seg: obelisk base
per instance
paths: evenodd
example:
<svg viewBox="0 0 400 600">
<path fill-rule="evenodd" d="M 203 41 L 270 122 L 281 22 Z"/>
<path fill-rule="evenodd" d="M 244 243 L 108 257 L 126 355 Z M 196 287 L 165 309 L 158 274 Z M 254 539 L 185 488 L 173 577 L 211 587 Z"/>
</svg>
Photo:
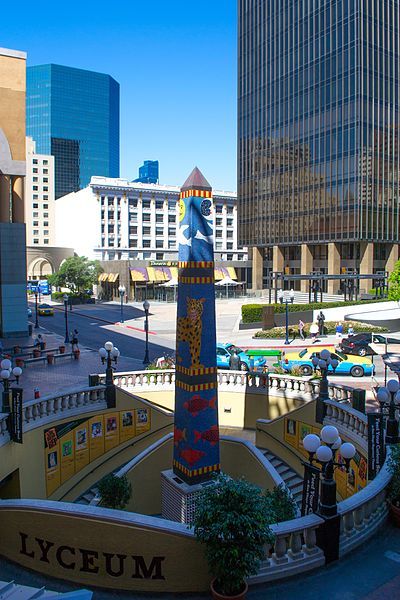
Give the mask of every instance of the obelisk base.
<svg viewBox="0 0 400 600">
<path fill-rule="evenodd" d="M 169 520 L 189 524 L 193 521 L 197 498 L 202 489 L 206 486 L 215 485 L 213 481 L 208 481 L 194 485 L 189 485 L 177 476 L 172 469 L 161 472 L 162 486 L 162 517 Z"/>
</svg>

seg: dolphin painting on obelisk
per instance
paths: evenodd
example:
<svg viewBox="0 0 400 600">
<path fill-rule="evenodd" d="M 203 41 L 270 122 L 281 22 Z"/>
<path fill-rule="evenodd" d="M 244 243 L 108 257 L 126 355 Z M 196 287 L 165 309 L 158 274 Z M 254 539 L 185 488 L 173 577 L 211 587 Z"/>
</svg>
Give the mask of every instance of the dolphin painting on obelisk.
<svg viewBox="0 0 400 600">
<path fill-rule="evenodd" d="M 192 172 L 181 189 L 179 204 L 179 261 L 176 352 L 175 416 L 173 472 L 189 485 L 200 483 L 208 479 L 213 472 L 220 472 L 217 375 L 213 233 L 213 213 L 212 188 L 197 167 Z"/>
</svg>

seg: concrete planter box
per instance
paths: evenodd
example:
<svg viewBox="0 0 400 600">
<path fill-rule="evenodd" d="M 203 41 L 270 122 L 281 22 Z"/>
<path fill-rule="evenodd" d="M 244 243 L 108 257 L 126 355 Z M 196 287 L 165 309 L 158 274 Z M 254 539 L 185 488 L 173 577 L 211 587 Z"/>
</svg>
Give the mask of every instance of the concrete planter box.
<svg viewBox="0 0 400 600">
<path fill-rule="evenodd" d="M 312 310 L 296 312 L 290 312 L 290 306 L 289 309 L 289 326 L 297 325 L 300 319 L 305 323 L 312 323 L 313 319 L 313 312 Z M 262 320 L 257 322 L 247 323 L 239 322 L 239 330 L 259 329 L 263 329 L 263 324 Z M 274 315 L 274 326 L 279 327 L 284 327 L 286 320 L 285 313 L 279 313 Z"/>
</svg>

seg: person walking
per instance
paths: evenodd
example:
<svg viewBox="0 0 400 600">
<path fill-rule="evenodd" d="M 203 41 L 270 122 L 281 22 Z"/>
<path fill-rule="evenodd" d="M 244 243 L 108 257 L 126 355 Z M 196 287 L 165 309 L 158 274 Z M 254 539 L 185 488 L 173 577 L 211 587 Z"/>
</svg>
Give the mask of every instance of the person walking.
<svg viewBox="0 0 400 600">
<path fill-rule="evenodd" d="M 305 326 L 304 322 L 300 319 L 298 324 L 299 334 L 302 340 L 305 340 L 304 329 Z"/>
<path fill-rule="evenodd" d="M 78 340 L 78 330 L 76 329 L 75 328 L 71 336 L 71 348 L 72 352 L 79 349 Z"/>
<path fill-rule="evenodd" d="M 314 321 L 311 325 L 310 328 L 310 333 L 312 337 L 312 343 L 315 343 L 319 330 L 319 328 L 317 322 Z"/>
<path fill-rule="evenodd" d="M 341 339 L 342 338 L 343 330 L 343 324 L 340 322 L 338 322 L 336 326 L 336 337 L 337 339 Z"/>
<path fill-rule="evenodd" d="M 318 326 L 319 330 L 319 334 L 321 337 L 324 333 L 324 328 L 325 316 L 322 310 L 321 310 L 317 317 Z"/>
</svg>

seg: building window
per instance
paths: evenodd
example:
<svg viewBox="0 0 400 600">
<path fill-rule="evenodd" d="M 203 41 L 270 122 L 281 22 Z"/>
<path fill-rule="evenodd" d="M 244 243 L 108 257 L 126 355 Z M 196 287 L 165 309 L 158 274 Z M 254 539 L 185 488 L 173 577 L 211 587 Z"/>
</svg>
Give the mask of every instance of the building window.
<svg viewBox="0 0 400 600">
<path fill-rule="evenodd" d="M 44 244 L 49 244 L 49 240 L 48 239 L 44 239 Z"/>
<path fill-rule="evenodd" d="M 33 186 L 33 191 L 38 191 L 38 186 Z"/>
<path fill-rule="evenodd" d="M 171 249 L 175 249 L 176 247 L 176 241 L 174 240 L 169 240 L 168 244 L 168 248 Z"/>
<path fill-rule="evenodd" d="M 233 226 L 233 218 L 227 218 L 227 226 L 229 227 Z"/>
<path fill-rule="evenodd" d="M 34 218 L 37 217 L 35 218 L 39 217 L 39 213 L 37 212 L 33 212 L 33 218 Z"/>
<path fill-rule="evenodd" d="M 164 234 L 164 228 L 162 227 L 156 227 L 156 236 L 163 236 Z"/>
<path fill-rule="evenodd" d="M 163 209 L 164 205 L 164 201 L 162 200 L 156 200 L 156 209 Z"/>
<path fill-rule="evenodd" d="M 168 215 L 168 223 L 175 223 L 176 221 L 176 215 Z"/>
<path fill-rule="evenodd" d="M 48 186 L 43 186 L 43 191 L 48 191 Z"/>
<path fill-rule="evenodd" d="M 38 173 L 38 168 L 33 168 L 33 173 Z"/>
<path fill-rule="evenodd" d="M 46 177 L 44 177 L 43 180 L 44 183 L 48 183 L 48 178 Z"/>
<path fill-rule="evenodd" d="M 43 174 L 48 174 L 48 169 L 43 169 Z"/>
<path fill-rule="evenodd" d="M 143 248 L 150 248 L 151 246 L 151 240 L 143 240 Z"/>
<path fill-rule="evenodd" d="M 156 223 L 163 223 L 163 215 L 161 214 L 156 214 Z"/>
<path fill-rule="evenodd" d="M 218 238 L 222 238 L 222 230 L 216 230 L 215 237 Z"/>
<path fill-rule="evenodd" d="M 142 201 L 142 207 L 145 209 L 147 209 L 151 208 L 151 200 L 150 200 L 147 199 Z"/>
<path fill-rule="evenodd" d="M 43 209 L 48 209 L 48 204 L 43 204 Z"/>
<path fill-rule="evenodd" d="M 48 226 L 49 225 L 48 221 L 44 221 L 43 224 L 44 226 Z"/>
<path fill-rule="evenodd" d="M 176 204 L 177 204 L 175 200 L 169 200 L 168 203 L 168 209 L 169 211 L 176 210 Z"/>
<path fill-rule="evenodd" d="M 39 226 L 39 222 L 37 221 L 33 221 L 33 225 L 34 227 L 38 227 Z"/>
<path fill-rule="evenodd" d="M 48 160 L 46 159 L 43 160 L 43 165 L 48 165 Z"/>
<path fill-rule="evenodd" d="M 163 240 L 156 240 L 156 248 L 163 248 Z"/>
<path fill-rule="evenodd" d="M 44 236 L 48 236 L 49 234 L 49 230 L 44 230 L 43 233 Z"/>
<path fill-rule="evenodd" d="M 229 239 L 233 239 L 233 231 L 229 230 L 228 232 L 227 230 L 227 238 Z"/>
<path fill-rule="evenodd" d="M 33 230 L 33 235 L 39 235 L 39 230 Z"/>
<path fill-rule="evenodd" d="M 156 253 L 156 260 L 163 260 L 164 258 L 164 254 L 162 253 Z"/>
<path fill-rule="evenodd" d="M 33 164 L 37 165 L 38 164 L 38 160 L 37 159 L 33 159 Z"/>
<path fill-rule="evenodd" d="M 227 242 L 227 248 L 228 250 L 232 250 L 233 248 L 233 242 Z"/>
<path fill-rule="evenodd" d="M 142 229 L 143 236 L 144 235 L 151 235 L 151 227 L 149 226 L 144 226 Z"/>
<path fill-rule="evenodd" d="M 173 227 L 169 227 L 168 230 L 168 236 L 172 236 L 172 237 L 176 235 L 176 229 Z"/>
<path fill-rule="evenodd" d="M 233 214 L 233 206 L 227 206 L 227 214 Z"/>
<path fill-rule="evenodd" d="M 37 204 L 39 203 L 35 203 L 32 205 L 34 206 L 32 207 L 37 209 L 39 205 Z"/>
<path fill-rule="evenodd" d="M 215 246 L 216 250 L 221 250 L 222 248 L 222 242 L 219 241 L 215 243 Z"/>
<path fill-rule="evenodd" d="M 144 213 L 143 216 L 143 222 L 150 222 L 151 220 L 151 214 L 149 213 Z"/>
<path fill-rule="evenodd" d="M 217 217 L 216 220 L 216 225 L 218 226 L 222 226 L 222 217 Z"/>
<path fill-rule="evenodd" d="M 136 208 L 138 203 L 138 201 L 137 199 L 129 198 L 128 204 L 129 202 L 129 208 Z"/>
<path fill-rule="evenodd" d="M 33 194 L 33 199 L 36 200 L 38 199 L 38 194 Z"/>
<path fill-rule="evenodd" d="M 35 239 L 33 240 L 34 244 L 39 244 L 39 240 L 37 239 Z"/>
<path fill-rule="evenodd" d="M 232 261 L 233 259 L 233 254 L 227 254 L 227 261 Z"/>
<path fill-rule="evenodd" d="M 43 195 L 43 200 L 47 201 L 48 199 L 48 195 Z"/>
<path fill-rule="evenodd" d="M 38 182 L 38 177 L 33 177 L 33 182 Z"/>
<path fill-rule="evenodd" d="M 48 213 L 46 212 L 44 212 L 43 215 L 44 218 L 48 218 Z"/>
<path fill-rule="evenodd" d="M 223 206 L 219 204 L 217 204 L 215 208 L 215 210 L 217 214 L 221 214 L 223 211 Z"/>
<path fill-rule="evenodd" d="M 129 234 L 132 235 L 137 235 L 137 228 L 138 230 L 137 226 L 130 226 L 129 229 Z"/>
<path fill-rule="evenodd" d="M 129 247 L 133 248 L 137 248 L 137 239 L 134 239 L 129 241 Z"/>
</svg>

